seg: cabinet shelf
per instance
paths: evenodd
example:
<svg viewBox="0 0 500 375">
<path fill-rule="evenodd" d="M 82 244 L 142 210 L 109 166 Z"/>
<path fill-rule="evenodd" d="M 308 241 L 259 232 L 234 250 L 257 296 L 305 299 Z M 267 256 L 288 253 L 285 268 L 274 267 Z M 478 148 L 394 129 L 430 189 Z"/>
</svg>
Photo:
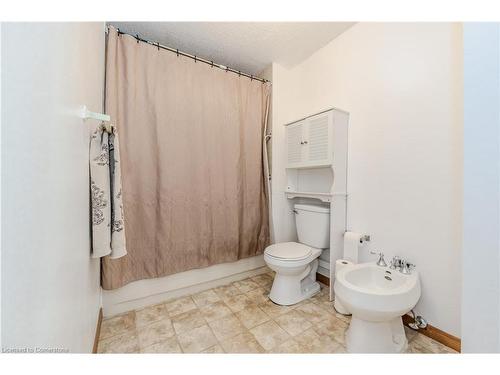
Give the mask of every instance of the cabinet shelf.
<svg viewBox="0 0 500 375">
<path fill-rule="evenodd" d="M 286 197 L 289 199 L 297 198 L 298 197 L 311 198 L 315 198 L 320 200 L 323 202 L 331 202 L 331 199 L 333 195 L 331 193 L 313 192 L 309 192 L 289 191 L 285 191 Z"/>
<path fill-rule="evenodd" d="M 285 168 L 289 170 L 294 169 L 316 169 L 320 168 L 331 167 L 333 163 L 329 162 L 324 162 L 326 163 L 309 163 L 297 164 L 293 166 L 288 166 Z"/>
<path fill-rule="evenodd" d="M 285 191 L 285 194 L 288 199 L 299 198 L 299 197 L 310 198 L 315 198 L 320 200 L 324 202 L 331 202 L 332 197 L 337 196 L 343 197 L 347 197 L 348 194 L 345 192 L 323 193 L 325 192 L 309 192 L 295 191 L 287 190 L 289 191 Z"/>
</svg>

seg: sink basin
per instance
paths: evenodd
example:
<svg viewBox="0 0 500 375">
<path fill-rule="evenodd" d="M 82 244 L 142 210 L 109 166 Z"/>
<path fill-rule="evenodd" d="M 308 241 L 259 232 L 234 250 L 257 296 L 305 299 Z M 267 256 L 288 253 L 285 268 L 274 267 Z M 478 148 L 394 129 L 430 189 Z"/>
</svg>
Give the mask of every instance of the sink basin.
<svg viewBox="0 0 500 375">
<path fill-rule="evenodd" d="M 355 352 L 399 352 L 405 350 L 407 343 L 402 323 L 401 317 L 415 306 L 419 299 L 421 293 L 419 275 L 414 269 L 410 275 L 403 274 L 396 270 L 379 266 L 373 263 L 363 263 L 348 266 L 339 271 L 336 276 L 334 285 L 335 297 L 352 315 L 351 323 L 347 333 L 346 341 L 348 351 Z"/>
</svg>

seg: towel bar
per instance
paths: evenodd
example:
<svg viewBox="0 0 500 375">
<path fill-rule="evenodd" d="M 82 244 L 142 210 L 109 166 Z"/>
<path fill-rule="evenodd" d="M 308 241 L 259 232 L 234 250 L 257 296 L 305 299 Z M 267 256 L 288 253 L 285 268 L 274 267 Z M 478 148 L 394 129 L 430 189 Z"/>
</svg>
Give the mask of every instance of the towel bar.
<svg viewBox="0 0 500 375">
<path fill-rule="evenodd" d="M 85 120 L 89 119 L 93 119 L 101 121 L 111 121 L 111 117 L 108 115 L 100 113 L 94 112 L 88 110 L 87 106 L 84 105 L 80 110 L 79 117 Z"/>
</svg>

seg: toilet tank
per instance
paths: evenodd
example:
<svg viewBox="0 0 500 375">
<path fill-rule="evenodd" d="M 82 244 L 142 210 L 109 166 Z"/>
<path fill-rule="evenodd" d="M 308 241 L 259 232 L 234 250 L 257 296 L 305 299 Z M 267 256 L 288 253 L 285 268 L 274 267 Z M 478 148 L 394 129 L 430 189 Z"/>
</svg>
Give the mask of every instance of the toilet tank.
<svg viewBox="0 0 500 375">
<path fill-rule="evenodd" d="M 297 234 L 299 242 L 306 245 L 321 249 L 329 248 L 330 228 L 330 208 L 322 205 L 306 204 L 294 204 Z"/>
</svg>

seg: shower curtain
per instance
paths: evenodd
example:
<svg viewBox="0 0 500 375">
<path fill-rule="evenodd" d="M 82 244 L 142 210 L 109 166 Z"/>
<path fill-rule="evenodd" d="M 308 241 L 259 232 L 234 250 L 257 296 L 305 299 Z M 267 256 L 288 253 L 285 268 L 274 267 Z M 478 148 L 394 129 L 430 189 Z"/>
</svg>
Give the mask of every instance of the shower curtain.
<svg viewBox="0 0 500 375">
<path fill-rule="evenodd" d="M 104 289 L 114 289 L 136 280 L 159 277 L 188 270 L 236 260 L 261 254 L 269 241 L 269 224 L 267 180 L 264 171 L 264 148 L 263 137 L 267 119 L 270 89 L 269 85 L 237 75 L 149 45 L 110 28 L 108 33 L 106 59 L 106 109 L 117 126 L 121 148 L 123 195 L 128 255 L 119 259 L 102 259 L 102 285 Z"/>
</svg>

